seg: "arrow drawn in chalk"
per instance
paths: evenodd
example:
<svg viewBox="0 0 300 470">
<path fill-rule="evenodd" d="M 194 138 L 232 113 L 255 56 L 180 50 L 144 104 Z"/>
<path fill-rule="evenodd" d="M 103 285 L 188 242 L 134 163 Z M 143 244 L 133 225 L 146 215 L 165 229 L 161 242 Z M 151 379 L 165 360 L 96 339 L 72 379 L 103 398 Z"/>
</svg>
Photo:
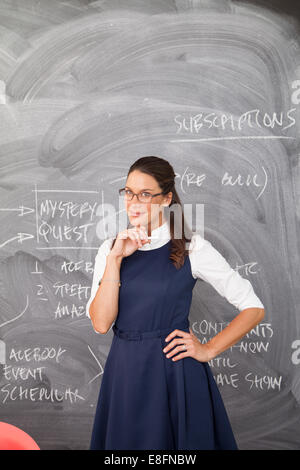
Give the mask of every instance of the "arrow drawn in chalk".
<svg viewBox="0 0 300 470">
<path fill-rule="evenodd" d="M 27 294 L 27 296 L 26 305 L 23 311 L 18 315 L 16 317 L 1 324 L 0 325 L 0 329 L 3 325 L 4 326 L 9 323 L 13 322 L 20 318 L 26 311 L 29 305 L 29 298 Z"/>
<path fill-rule="evenodd" d="M 95 360 L 99 366 L 101 370 L 102 371 L 98 374 L 87 383 L 89 384 L 93 381 L 99 376 L 102 374 L 103 374 L 103 368 L 102 366 L 95 355 L 91 349 L 89 345 L 88 346 L 88 347 Z"/>
<path fill-rule="evenodd" d="M 18 216 L 22 216 L 28 214 L 35 211 L 34 210 L 34 209 L 24 206 L 20 206 L 17 208 L 0 208 L 0 211 L 15 211 L 19 212 Z"/>
<path fill-rule="evenodd" d="M 1 244 L 0 243 L 0 248 L 1 248 L 7 244 L 15 240 L 16 240 L 20 243 L 27 239 L 34 238 L 34 237 L 32 234 L 24 233 L 19 232 L 18 235 L 7 240 Z"/>
</svg>

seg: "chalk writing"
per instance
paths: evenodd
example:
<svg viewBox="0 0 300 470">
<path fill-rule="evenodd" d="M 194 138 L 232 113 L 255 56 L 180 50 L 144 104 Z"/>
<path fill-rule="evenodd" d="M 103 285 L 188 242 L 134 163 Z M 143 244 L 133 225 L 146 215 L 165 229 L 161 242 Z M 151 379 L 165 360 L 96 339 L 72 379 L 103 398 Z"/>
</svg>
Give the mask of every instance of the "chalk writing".
<svg viewBox="0 0 300 470">
<path fill-rule="evenodd" d="M 176 133 L 178 134 L 183 132 L 190 134 L 197 134 L 204 129 L 209 129 L 213 128 L 225 130 L 240 131 L 245 128 L 251 129 L 255 128 L 273 129 L 277 128 L 285 130 L 295 125 L 296 121 L 292 114 L 296 111 L 296 108 L 292 108 L 284 112 L 269 114 L 258 109 L 249 110 L 238 116 L 228 113 L 218 113 L 214 112 L 210 113 L 200 113 L 190 116 L 185 117 L 183 114 L 179 114 L 174 117 L 174 121 L 178 126 Z"/>
</svg>

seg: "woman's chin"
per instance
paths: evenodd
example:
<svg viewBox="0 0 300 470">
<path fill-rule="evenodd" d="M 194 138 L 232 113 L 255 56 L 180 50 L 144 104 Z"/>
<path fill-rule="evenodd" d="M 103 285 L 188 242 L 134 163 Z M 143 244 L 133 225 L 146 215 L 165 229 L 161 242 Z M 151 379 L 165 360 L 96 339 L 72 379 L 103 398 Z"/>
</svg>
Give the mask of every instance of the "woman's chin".
<svg viewBox="0 0 300 470">
<path fill-rule="evenodd" d="M 130 223 L 134 226 L 145 225 L 147 224 L 147 217 L 145 215 L 142 215 L 138 216 L 129 216 Z"/>
</svg>

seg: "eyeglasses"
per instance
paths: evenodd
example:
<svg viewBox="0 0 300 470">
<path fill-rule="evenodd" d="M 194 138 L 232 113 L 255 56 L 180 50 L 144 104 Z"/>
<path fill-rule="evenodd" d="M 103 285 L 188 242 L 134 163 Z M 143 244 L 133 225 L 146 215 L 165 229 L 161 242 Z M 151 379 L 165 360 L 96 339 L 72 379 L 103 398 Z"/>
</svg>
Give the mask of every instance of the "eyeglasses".
<svg viewBox="0 0 300 470">
<path fill-rule="evenodd" d="M 119 195 L 123 197 L 124 197 L 125 200 L 130 201 L 133 199 L 134 195 L 136 195 L 139 202 L 143 203 L 147 203 L 151 201 L 153 197 L 163 194 L 163 192 L 152 195 L 151 193 L 146 192 L 142 192 L 138 194 L 134 193 L 130 190 L 124 188 L 120 188 L 122 189 L 119 189 Z"/>
</svg>

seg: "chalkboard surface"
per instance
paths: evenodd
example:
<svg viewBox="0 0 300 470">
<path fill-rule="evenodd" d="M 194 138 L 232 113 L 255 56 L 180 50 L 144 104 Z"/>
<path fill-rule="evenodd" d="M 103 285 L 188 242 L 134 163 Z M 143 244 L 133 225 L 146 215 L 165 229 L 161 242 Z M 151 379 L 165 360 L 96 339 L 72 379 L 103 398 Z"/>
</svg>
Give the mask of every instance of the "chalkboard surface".
<svg viewBox="0 0 300 470">
<path fill-rule="evenodd" d="M 95 334 L 85 308 L 90 295 L 95 255 L 104 237 L 105 204 L 118 204 L 118 189 L 122 187 L 130 164 L 142 155 L 157 155 L 169 160 L 176 172 L 176 187 L 183 203 L 203 203 L 205 207 L 205 235 L 240 274 L 250 280 L 266 311 L 264 320 L 237 343 L 209 363 L 224 401 L 240 449 L 300 449 L 300 421 L 299 158 L 300 47 L 299 26 L 300 9 L 298 1 L 236 1 L 216 0 L 192 2 L 186 0 L 72 1 L 5 0 L 0 2 L 0 106 L 1 120 L 0 143 L 1 165 L 0 174 L 1 268 L 0 351 L 1 376 L 0 391 L 1 420 L 20 427 L 34 438 L 42 449 L 88 449 L 101 380 L 113 333 Z M 189 322 L 200 341 L 205 342 L 227 325 L 238 312 L 206 282 L 196 282 Z"/>
</svg>

